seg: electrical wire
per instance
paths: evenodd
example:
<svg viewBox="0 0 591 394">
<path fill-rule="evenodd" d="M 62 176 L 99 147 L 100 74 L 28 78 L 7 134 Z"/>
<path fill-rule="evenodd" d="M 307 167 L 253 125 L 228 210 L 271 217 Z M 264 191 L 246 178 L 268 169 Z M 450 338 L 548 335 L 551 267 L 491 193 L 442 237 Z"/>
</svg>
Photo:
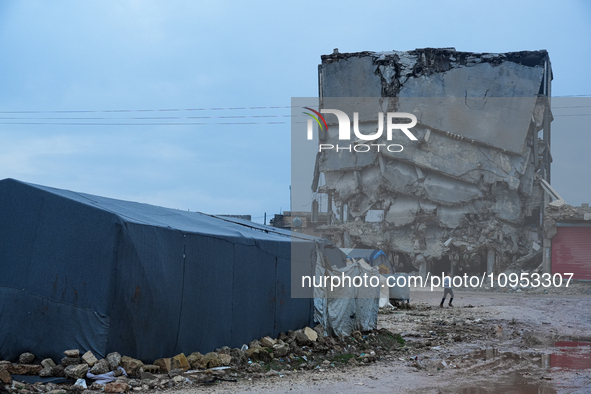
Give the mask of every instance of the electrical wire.
<svg viewBox="0 0 591 394">
<path fill-rule="evenodd" d="M 186 126 L 229 125 L 269 125 L 290 124 L 307 123 L 305 122 L 281 122 L 276 122 L 199 122 L 180 122 L 158 123 L 103 123 L 81 122 L 0 122 L 0 124 L 11 125 L 47 125 L 70 126 Z"/>
<path fill-rule="evenodd" d="M 303 115 L 281 114 L 236 115 L 204 116 L 182 116 L 181 112 L 210 111 L 238 111 L 281 110 L 304 107 L 298 106 L 244 106 L 240 107 L 181 108 L 143 109 L 76 110 L 24 110 L 0 111 L 0 114 L 10 115 L 63 114 L 119 114 L 177 112 L 179 116 L 133 116 L 129 117 L 113 116 L 87 117 L 82 116 L 76 117 L 47 117 L 25 116 L 0 116 L 0 124 L 7 125 L 30 125 L 41 126 L 45 125 L 66 126 L 196 126 L 219 125 L 278 125 L 307 123 L 295 121 L 261 121 L 257 119 L 272 118 L 290 118 L 299 117 Z M 573 114 L 558 114 L 552 116 L 557 117 L 582 117 L 591 116 L 591 113 Z M 575 108 L 591 108 L 591 105 L 582 105 L 580 106 L 562 106 L 552 107 L 552 109 Z M 223 121 L 219 122 L 215 120 L 226 120 L 228 119 L 253 119 L 253 121 L 233 122 Z M 589 95 L 574 95 L 572 96 L 553 96 L 556 97 L 584 97 Z M 208 120 L 206 121 L 191 121 L 193 120 Z M 177 119 L 179 122 L 170 122 Z"/>
<path fill-rule="evenodd" d="M 115 113 L 138 112 L 167 112 L 190 111 L 205 111 L 209 110 L 213 111 L 226 110 L 249 110 L 272 109 L 276 109 L 297 108 L 300 106 L 252 106 L 250 107 L 223 107 L 201 108 L 189 108 L 183 109 L 179 108 L 159 109 L 122 109 L 100 110 L 31 110 L 9 111 L 0 111 L 0 113 L 8 114 L 11 113 L 65 113 Z"/>
<path fill-rule="evenodd" d="M 568 116 L 566 117 L 575 116 L 590 116 L 591 114 L 591 113 L 587 113 L 589 114 L 555 114 L 552 116 L 557 117 L 563 117 Z"/>
<path fill-rule="evenodd" d="M 242 107 L 179 108 L 153 109 L 120 109 L 98 110 L 24 110 L 0 111 L 0 114 L 9 115 L 26 115 L 24 116 L 0 116 L 0 124 L 11 125 L 46 125 L 69 126 L 194 126 L 217 125 L 281 125 L 293 123 L 306 123 L 302 122 L 279 121 L 283 118 L 293 118 L 292 114 L 273 114 L 269 113 L 257 114 L 221 115 L 217 116 L 206 114 L 199 116 L 191 115 L 196 111 L 241 111 L 282 110 L 301 107 L 297 106 L 244 106 Z M 179 114 L 175 116 L 96 116 L 92 117 L 82 116 L 73 117 L 33 116 L 39 114 L 128 114 L 173 112 Z M 228 120 L 231 119 L 253 119 L 253 121 L 238 121 L 232 122 L 215 120 Z M 276 121 L 265 121 L 261 119 L 279 119 Z M 208 120 L 206 121 L 191 121 L 193 120 Z M 166 122 L 153 122 L 161 120 Z M 170 122 L 174 120 L 180 120 L 177 122 Z"/>
</svg>

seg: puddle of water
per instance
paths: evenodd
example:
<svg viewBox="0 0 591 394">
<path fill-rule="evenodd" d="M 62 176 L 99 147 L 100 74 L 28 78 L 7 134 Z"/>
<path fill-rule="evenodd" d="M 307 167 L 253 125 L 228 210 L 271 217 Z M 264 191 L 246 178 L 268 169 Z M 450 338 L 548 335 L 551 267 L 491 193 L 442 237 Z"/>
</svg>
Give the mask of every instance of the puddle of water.
<svg viewBox="0 0 591 394">
<path fill-rule="evenodd" d="M 513 367 L 517 370 L 530 371 L 532 367 L 549 367 L 549 355 L 539 354 L 520 354 L 512 352 L 502 352 L 494 348 L 472 352 L 465 355 L 455 356 L 451 356 L 450 360 L 463 366 L 469 368 L 474 367 L 479 370 L 505 370 Z"/>
<path fill-rule="evenodd" d="M 549 364 L 549 355 L 539 354 L 525 354 L 521 355 L 513 352 L 502 352 L 497 349 L 492 348 L 458 356 L 449 357 L 457 363 L 462 363 L 466 366 L 472 365 L 475 375 L 483 372 L 495 375 L 494 380 L 486 381 L 479 384 L 456 388 L 443 393 L 474 394 L 504 393 L 511 394 L 555 394 L 556 390 L 551 387 L 552 383 L 542 380 L 537 377 L 532 376 L 535 370 Z"/>
<path fill-rule="evenodd" d="M 550 367 L 564 369 L 578 370 L 591 369 L 591 342 L 562 341 L 553 343 L 555 348 L 556 346 L 557 351 L 550 355 Z"/>
<path fill-rule="evenodd" d="M 490 348 L 461 355 L 450 356 L 450 363 L 457 365 L 462 369 L 473 372 L 475 378 L 483 373 L 491 376 L 490 380 L 442 391 L 446 393 L 471 394 L 506 393 L 533 394 L 556 394 L 551 382 L 539 379 L 539 373 L 536 377 L 534 373 L 544 366 L 544 356 L 546 356 L 546 364 L 549 364 L 549 356 L 537 353 L 528 353 L 520 354 L 512 352 L 504 352 L 494 348 Z"/>
<path fill-rule="evenodd" d="M 472 352 L 465 355 L 455 356 L 451 356 L 450 359 L 457 362 L 486 362 L 481 368 L 492 368 L 503 365 L 508 366 L 524 366 L 529 365 L 533 367 L 548 368 L 556 368 L 568 370 L 584 370 L 591 369 L 591 342 L 563 341 L 553 343 L 552 353 L 546 354 L 542 353 L 524 352 L 520 354 L 512 352 L 503 352 L 493 348 Z"/>
<path fill-rule="evenodd" d="M 502 378 L 502 381 L 487 382 L 479 386 L 474 386 L 464 387 L 446 392 L 446 393 L 469 394 L 485 394 L 494 393 L 517 394 L 555 394 L 556 390 L 539 381 L 535 381 L 531 379 L 525 378 L 519 374 L 512 374 Z"/>
<path fill-rule="evenodd" d="M 591 342 L 561 341 L 553 343 L 552 353 L 542 353 L 525 351 L 522 353 L 504 352 L 494 348 L 472 352 L 464 355 L 454 355 L 449 358 L 452 363 L 461 365 L 468 370 L 472 370 L 476 374 L 484 372 L 496 377 L 476 385 L 471 385 L 443 391 L 445 393 L 472 394 L 504 393 L 527 394 L 553 394 L 557 391 L 552 387 L 554 382 L 540 379 L 540 372 L 550 378 L 548 374 L 563 371 L 569 371 L 591 370 Z M 583 386 L 587 387 L 588 382 Z"/>
</svg>

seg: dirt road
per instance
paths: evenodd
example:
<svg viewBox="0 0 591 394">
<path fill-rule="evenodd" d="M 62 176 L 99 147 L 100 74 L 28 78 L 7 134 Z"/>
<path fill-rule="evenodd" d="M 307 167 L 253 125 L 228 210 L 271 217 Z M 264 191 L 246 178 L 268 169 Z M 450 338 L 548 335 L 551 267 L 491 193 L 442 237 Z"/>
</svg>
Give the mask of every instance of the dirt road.
<svg viewBox="0 0 591 394">
<path fill-rule="evenodd" d="M 208 386 L 188 386 L 171 390 L 180 394 L 208 392 L 213 393 L 274 393 L 279 392 L 308 393 L 312 392 L 333 393 L 540 393 L 591 393 L 591 296 L 585 295 L 479 292 L 457 290 L 453 308 L 439 308 L 441 291 L 413 290 L 411 295 L 412 310 L 395 310 L 379 315 L 379 326 L 401 334 L 405 341 L 405 346 L 390 353 L 374 363 L 319 368 L 309 371 L 274 371 L 233 382 L 223 382 Z"/>
</svg>

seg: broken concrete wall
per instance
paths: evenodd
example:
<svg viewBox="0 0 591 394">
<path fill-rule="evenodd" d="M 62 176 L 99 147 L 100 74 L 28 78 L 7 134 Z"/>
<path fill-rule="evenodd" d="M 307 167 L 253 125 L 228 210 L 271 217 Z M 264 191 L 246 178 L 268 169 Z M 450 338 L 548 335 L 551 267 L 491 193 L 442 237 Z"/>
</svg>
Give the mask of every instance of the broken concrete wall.
<svg viewBox="0 0 591 394">
<path fill-rule="evenodd" d="M 550 157 L 549 152 L 549 122 L 551 118 L 547 97 L 550 91 L 551 69 L 547 51 L 528 51 L 498 54 L 459 52 L 454 49 L 426 49 L 410 51 L 338 53 L 323 56 L 320 68 L 320 108 L 339 108 L 351 116 L 353 111 L 358 112 L 358 130 L 365 135 L 376 133 L 378 126 L 377 112 L 408 112 L 416 115 L 418 123 L 412 130 L 418 141 L 411 141 L 402 133 L 393 133 L 391 140 L 385 141 L 385 134 L 371 143 L 387 143 L 404 145 L 402 152 L 391 152 L 385 149 L 360 153 L 343 150 L 321 150 L 317 158 L 314 186 L 322 174 L 325 182 L 313 191 L 328 194 L 334 216 L 346 209 L 345 221 L 322 226 L 322 232 L 333 235 L 333 241 L 342 246 L 380 248 L 403 270 L 419 269 L 423 272 L 438 261 L 449 261 L 455 272 L 493 270 L 498 271 L 532 252 L 531 233 L 541 233 L 541 216 L 544 195 L 539 184 L 540 179 L 549 180 Z M 329 130 L 320 135 L 320 144 L 339 144 L 339 125 L 333 115 L 325 115 Z M 369 223 L 365 218 L 371 210 L 382 210 L 382 221 Z M 543 138 L 538 138 L 543 128 Z"/>
</svg>

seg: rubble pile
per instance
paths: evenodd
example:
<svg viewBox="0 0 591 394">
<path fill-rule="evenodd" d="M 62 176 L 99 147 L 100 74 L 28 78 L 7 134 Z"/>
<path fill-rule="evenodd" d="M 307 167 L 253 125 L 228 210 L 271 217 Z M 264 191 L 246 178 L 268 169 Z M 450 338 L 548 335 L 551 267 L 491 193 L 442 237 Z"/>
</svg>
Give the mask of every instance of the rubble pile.
<svg viewBox="0 0 591 394">
<path fill-rule="evenodd" d="M 0 360 L 0 391 L 2 384 L 7 392 L 30 393 L 49 393 L 56 394 L 74 391 L 89 394 L 99 391 L 107 393 L 117 393 L 129 391 L 143 392 L 174 387 L 178 385 L 209 384 L 219 381 L 234 381 L 246 377 L 279 376 L 297 371 L 333 368 L 375 362 L 391 351 L 403 348 L 404 342 L 401 336 L 384 329 L 362 333 L 356 330 L 351 336 L 341 338 L 325 336 L 323 327 L 319 325 L 313 329 L 309 327 L 280 334 L 278 338 L 263 337 L 239 348 L 224 347 L 205 354 L 194 352 L 187 356 L 182 353 L 172 357 L 155 360 L 152 364 L 145 364 L 139 360 L 114 352 L 99 360 L 90 350 L 82 355 L 78 349 L 66 350 L 62 359 L 57 363 L 49 358 L 34 364 L 36 356 L 29 352 L 21 354 L 18 364 Z M 43 382 L 25 383 L 22 375 L 46 378 L 65 378 L 61 384 Z"/>
<path fill-rule="evenodd" d="M 556 205 L 548 204 L 545 209 L 545 220 L 553 220 L 554 222 L 559 221 L 580 221 L 591 220 L 591 208 L 586 204 L 579 207 L 572 206 L 568 204 Z"/>
</svg>

